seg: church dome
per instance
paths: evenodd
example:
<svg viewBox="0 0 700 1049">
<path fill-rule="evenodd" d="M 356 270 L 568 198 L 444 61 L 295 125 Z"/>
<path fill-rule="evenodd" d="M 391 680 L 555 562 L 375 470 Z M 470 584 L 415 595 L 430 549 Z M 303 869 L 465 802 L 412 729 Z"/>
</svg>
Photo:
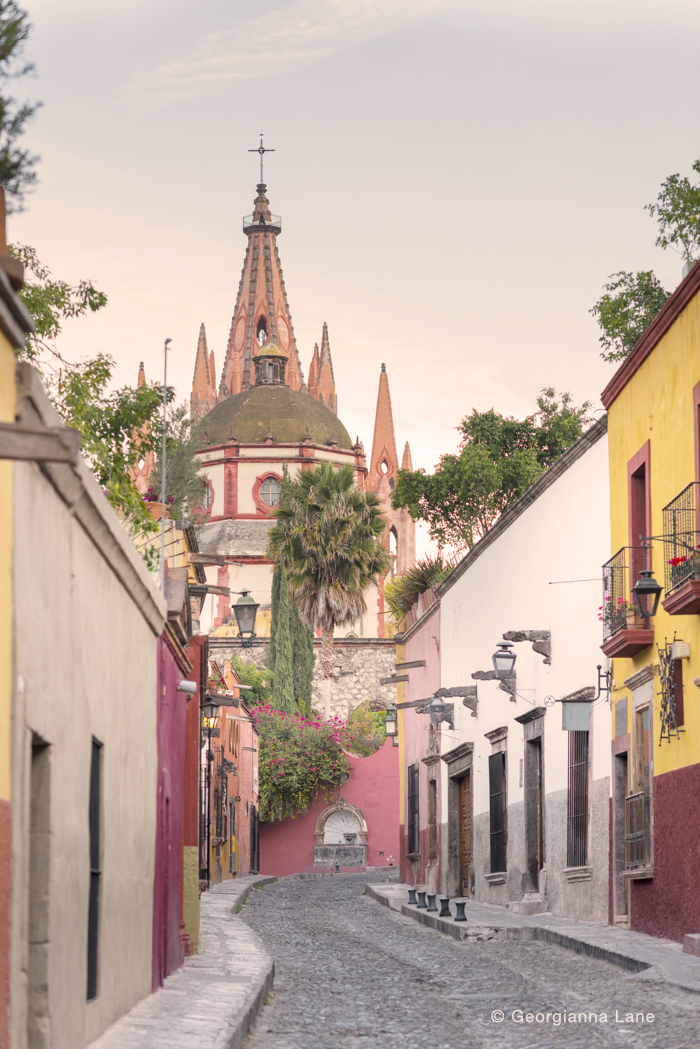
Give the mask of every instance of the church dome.
<svg viewBox="0 0 700 1049">
<path fill-rule="evenodd" d="M 198 427 L 200 433 L 206 432 L 211 444 L 226 444 L 232 434 L 239 443 L 264 443 L 269 431 L 275 443 L 299 443 L 306 437 L 307 428 L 312 443 L 326 446 L 333 440 L 341 449 L 352 450 L 353 444 L 345 427 L 331 410 L 305 392 L 294 391 L 284 384 L 269 385 L 258 385 L 221 401 L 207 414 Z"/>
</svg>

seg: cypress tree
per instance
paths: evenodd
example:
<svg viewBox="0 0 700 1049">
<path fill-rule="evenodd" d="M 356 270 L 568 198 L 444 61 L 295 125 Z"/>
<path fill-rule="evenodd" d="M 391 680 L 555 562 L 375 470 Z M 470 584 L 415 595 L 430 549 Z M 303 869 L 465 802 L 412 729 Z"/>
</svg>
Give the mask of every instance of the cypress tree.
<svg viewBox="0 0 700 1049">
<path fill-rule="evenodd" d="M 281 573 L 276 568 L 273 572 L 271 595 L 271 611 L 270 642 L 269 653 L 267 659 L 267 665 L 270 670 L 274 672 L 275 666 L 277 623 L 280 593 Z"/>
<path fill-rule="evenodd" d="M 299 711 L 307 717 L 311 711 L 313 676 L 315 661 L 313 646 L 313 632 L 301 620 L 296 609 L 293 605 L 290 609 L 290 621 L 292 644 L 294 695 Z"/>
<path fill-rule="evenodd" d="M 274 677 L 272 705 L 279 710 L 292 713 L 297 711 L 294 694 L 293 673 L 293 659 L 290 623 L 290 610 L 286 572 L 280 569 L 279 597 L 277 607 L 274 654 Z"/>
</svg>

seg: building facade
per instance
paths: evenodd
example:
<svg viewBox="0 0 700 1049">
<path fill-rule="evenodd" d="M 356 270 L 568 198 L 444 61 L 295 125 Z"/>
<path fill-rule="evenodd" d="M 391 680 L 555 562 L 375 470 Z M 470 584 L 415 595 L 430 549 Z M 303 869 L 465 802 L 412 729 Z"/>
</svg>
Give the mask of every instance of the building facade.
<svg viewBox="0 0 700 1049">
<path fill-rule="evenodd" d="M 12 840 L 11 1045 L 16 1048 L 49 1043 L 56 1049 L 81 1049 L 152 990 L 153 908 L 158 776 L 157 689 L 158 644 L 165 625 L 166 607 L 143 563 L 86 465 L 77 458 L 74 464 L 19 462 L 14 464 L 14 639 L 12 773 Z M 26 425 L 53 427 L 61 425 L 34 371 L 26 364 L 18 369 L 17 419 Z"/>
<path fill-rule="evenodd" d="M 603 566 L 606 604 L 603 649 L 612 661 L 614 709 L 612 754 L 613 772 L 611 920 L 623 926 L 677 940 L 700 929 L 700 900 L 694 886 L 700 854 L 700 709 L 697 682 L 700 678 L 700 562 L 695 555 L 700 539 L 700 365 L 697 337 L 700 320 L 700 266 L 691 269 L 603 392 L 609 423 L 612 556 Z M 641 616 L 635 609 L 632 591 L 644 568 L 650 571 L 663 589 L 656 615 Z"/>
<path fill-rule="evenodd" d="M 409 882 L 430 884 L 431 890 L 505 906 L 528 914 L 543 911 L 605 923 L 608 914 L 609 756 L 610 709 L 606 692 L 599 693 L 597 664 L 601 662 L 597 613 L 600 602 L 596 554 L 607 547 L 609 535 L 605 482 L 607 465 L 606 419 L 602 419 L 571 447 L 495 524 L 437 588 L 413 624 L 401 634 L 396 664 L 408 678 L 399 701 L 403 760 L 403 873 Z M 492 660 L 494 647 L 510 642 L 516 655 L 515 672 L 506 680 L 497 679 Z M 438 729 L 431 725 L 427 706 L 436 688 L 447 704 L 446 717 Z"/>
</svg>

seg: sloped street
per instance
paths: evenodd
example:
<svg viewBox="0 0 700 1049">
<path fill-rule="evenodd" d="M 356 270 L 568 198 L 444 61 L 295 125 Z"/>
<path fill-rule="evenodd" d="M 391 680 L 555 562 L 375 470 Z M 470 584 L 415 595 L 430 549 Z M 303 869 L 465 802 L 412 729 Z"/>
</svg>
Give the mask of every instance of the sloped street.
<svg viewBox="0 0 700 1049">
<path fill-rule="evenodd" d="M 531 1049 L 634 1046 L 643 1049 L 692 1049 L 700 1044 L 700 1022 L 697 996 L 569 951 L 535 942 L 493 941 L 465 944 L 424 928 L 372 901 L 364 892 L 366 874 L 332 879 L 282 881 L 252 892 L 240 915 L 258 934 L 276 963 L 275 986 L 244 1049 L 470 1049 L 480 1047 Z"/>
</svg>

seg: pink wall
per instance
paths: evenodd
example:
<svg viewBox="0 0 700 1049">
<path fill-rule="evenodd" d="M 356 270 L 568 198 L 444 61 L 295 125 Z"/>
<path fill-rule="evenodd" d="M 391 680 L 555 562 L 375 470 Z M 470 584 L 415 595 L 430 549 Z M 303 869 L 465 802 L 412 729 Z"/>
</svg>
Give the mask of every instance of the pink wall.
<svg viewBox="0 0 700 1049">
<path fill-rule="evenodd" d="M 429 770 L 421 759 L 428 754 L 430 720 L 428 714 L 418 714 L 410 708 L 403 711 L 404 767 L 401 771 L 401 787 L 404 797 L 404 813 L 407 813 L 407 787 L 408 767 L 419 762 L 420 861 L 410 861 L 406 858 L 408 851 L 408 836 L 405 826 L 401 826 L 401 881 L 410 884 L 430 884 L 430 888 L 436 891 L 439 883 L 440 833 L 440 765 L 437 766 L 437 854 L 428 873 L 425 868 L 428 861 L 428 788 Z M 425 660 L 425 667 L 408 670 L 409 680 L 404 687 L 404 701 L 408 702 L 429 697 L 441 686 L 441 673 L 439 649 L 440 633 L 440 608 L 438 604 L 433 613 L 412 637 L 405 642 L 403 661 L 408 662 Z"/>
<path fill-rule="evenodd" d="M 158 750 L 158 783 L 154 886 L 152 973 L 152 989 L 156 990 L 167 975 L 179 967 L 183 960 L 183 947 L 180 935 L 180 919 L 183 796 L 184 788 L 187 696 L 176 689 L 180 681 L 189 674 L 189 667 L 176 653 L 175 644 L 170 644 L 166 630 L 159 640 L 158 658 L 157 728 Z"/>
<path fill-rule="evenodd" d="M 342 788 L 342 797 L 362 813 L 368 828 L 367 853 L 367 866 L 385 866 L 392 855 L 396 866 L 399 861 L 399 749 L 388 739 L 373 756 L 362 758 L 348 755 L 353 770 L 348 781 Z M 329 868 L 314 868 L 315 825 L 318 817 L 329 805 L 323 796 L 310 809 L 306 815 L 260 824 L 260 874 L 281 875 L 310 872 Z M 340 868 L 350 872 L 359 871 L 364 868 Z"/>
</svg>

